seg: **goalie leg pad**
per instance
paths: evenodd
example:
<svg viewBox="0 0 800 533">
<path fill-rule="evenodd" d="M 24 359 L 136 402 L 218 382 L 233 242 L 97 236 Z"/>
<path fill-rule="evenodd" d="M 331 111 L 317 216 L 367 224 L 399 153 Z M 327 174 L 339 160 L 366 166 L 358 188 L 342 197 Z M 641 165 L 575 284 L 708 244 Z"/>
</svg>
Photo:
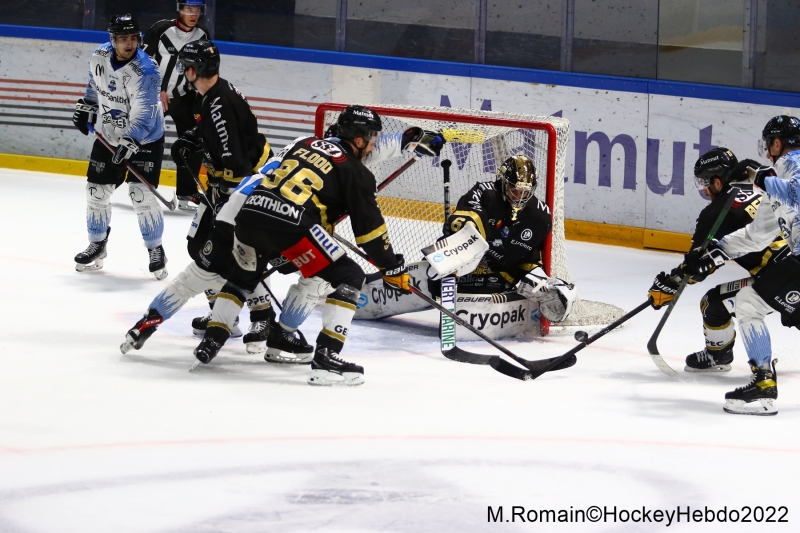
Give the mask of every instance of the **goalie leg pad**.
<svg viewBox="0 0 800 533">
<path fill-rule="evenodd" d="M 138 182 L 129 182 L 129 194 L 134 210 L 136 213 L 140 230 L 145 244 L 148 249 L 156 248 L 162 244 L 162 238 L 164 227 L 163 212 L 160 204 L 155 196 L 150 189 Z"/>
<path fill-rule="evenodd" d="M 106 239 L 108 229 L 112 212 L 112 208 L 110 203 L 112 195 L 116 187 L 112 184 L 100 184 L 87 182 L 86 187 L 87 208 L 86 213 L 87 230 L 90 242 L 100 242 Z"/>
<path fill-rule="evenodd" d="M 489 248 L 488 244 L 478 231 L 474 224 L 468 222 L 458 232 L 423 249 L 422 252 L 430 265 L 427 274 L 432 279 L 437 280 L 452 274 L 460 276 L 470 273 L 477 267 L 484 254 Z"/>
</svg>

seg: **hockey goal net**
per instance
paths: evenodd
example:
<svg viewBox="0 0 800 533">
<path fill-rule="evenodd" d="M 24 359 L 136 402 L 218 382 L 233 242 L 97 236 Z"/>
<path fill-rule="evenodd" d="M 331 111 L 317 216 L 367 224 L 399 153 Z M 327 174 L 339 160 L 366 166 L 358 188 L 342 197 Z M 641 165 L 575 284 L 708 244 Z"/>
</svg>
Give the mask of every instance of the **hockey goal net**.
<svg viewBox="0 0 800 533">
<path fill-rule="evenodd" d="M 452 210 L 458 201 L 476 182 L 496 179 L 496 169 L 511 155 L 523 154 L 531 158 L 537 170 L 538 182 L 535 194 L 549 206 L 553 219 L 553 229 L 544 246 L 543 259 L 545 271 L 549 274 L 571 282 L 566 253 L 564 226 L 564 175 L 570 123 L 565 118 L 455 108 L 364 104 L 380 114 L 384 133 L 402 132 L 412 126 L 434 131 L 442 131 L 447 141 L 440 156 L 435 158 L 424 157 L 413 163 L 378 193 L 378 202 L 385 217 L 392 244 L 396 252 L 404 254 L 408 263 L 421 259 L 420 250 L 440 238 L 445 217 L 443 176 L 440 160 L 451 159 L 450 180 L 450 201 Z M 608 324 L 623 315 L 625 311 L 613 305 L 585 300 L 578 300 L 568 319 L 557 326 L 587 326 Z M 320 137 L 348 104 L 326 103 L 316 108 L 315 135 Z M 379 185 L 413 156 L 406 154 L 403 159 L 395 158 L 369 166 Z M 337 233 L 352 240 L 352 229 L 346 220 L 337 227 Z M 543 322 L 541 334 L 546 334 L 551 327 Z"/>
</svg>

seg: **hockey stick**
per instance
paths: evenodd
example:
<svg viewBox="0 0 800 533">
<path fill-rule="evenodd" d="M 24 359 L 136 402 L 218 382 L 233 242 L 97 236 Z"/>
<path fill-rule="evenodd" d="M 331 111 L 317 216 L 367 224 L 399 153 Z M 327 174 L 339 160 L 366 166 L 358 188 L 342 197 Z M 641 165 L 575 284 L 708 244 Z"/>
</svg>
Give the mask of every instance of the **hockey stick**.
<svg viewBox="0 0 800 533">
<path fill-rule="evenodd" d="M 648 351 L 657 367 L 666 374 L 672 377 L 677 377 L 678 373 L 667 364 L 660 355 L 658 350 L 657 343 L 658 337 L 666 322 L 675 306 L 676 303 L 689 281 L 691 276 L 687 274 L 683 277 L 673 298 L 669 303 L 667 309 L 647 344 Z M 705 251 L 727 215 L 739 191 L 736 187 L 732 187 L 730 195 L 722 209 L 712 228 L 700 247 L 702 253 Z"/>
<path fill-rule="evenodd" d="M 190 167 L 188 162 L 185 156 L 181 152 L 180 157 L 182 165 L 187 171 L 193 179 L 198 189 L 199 193 L 205 201 L 207 206 L 213 210 L 214 209 L 210 201 L 205 193 L 205 190 L 200 181 L 199 178 Z"/>
<path fill-rule="evenodd" d="M 177 201 L 175 197 L 169 202 L 156 190 L 154 186 L 147 181 L 124 160 L 123 166 L 155 195 L 170 211 L 174 211 L 177 206 Z M 115 153 L 114 149 L 99 132 L 98 133 L 90 123 L 86 126 L 95 134 L 98 139 L 110 152 Z"/>
<path fill-rule="evenodd" d="M 530 361 L 515 354 L 486 335 L 470 324 L 459 317 L 454 313 L 442 306 L 432 298 L 410 285 L 409 291 L 423 300 L 431 306 L 452 319 L 457 324 L 465 328 L 500 351 L 507 356 L 530 370 L 537 369 L 541 366 L 542 361 Z M 496 356 L 488 356 L 498 358 L 492 361 L 496 363 L 491 366 L 500 372 L 519 379 L 532 379 L 524 377 L 525 371 L 503 360 Z M 369 261 L 368 256 L 354 245 L 339 235 L 334 232 L 332 236 L 354 253 L 363 259 Z M 508 367 L 514 369 L 513 373 Z"/>
<path fill-rule="evenodd" d="M 600 338 L 651 305 L 650 298 L 633 310 L 580 343 L 580 344 L 559 357 L 535 361 L 529 361 L 525 366 L 530 370 L 520 379 L 529 380 L 535 379 L 547 371 L 553 370 L 575 356 L 575 354 Z M 494 361 L 489 364 L 495 365 Z"/>
</svg>

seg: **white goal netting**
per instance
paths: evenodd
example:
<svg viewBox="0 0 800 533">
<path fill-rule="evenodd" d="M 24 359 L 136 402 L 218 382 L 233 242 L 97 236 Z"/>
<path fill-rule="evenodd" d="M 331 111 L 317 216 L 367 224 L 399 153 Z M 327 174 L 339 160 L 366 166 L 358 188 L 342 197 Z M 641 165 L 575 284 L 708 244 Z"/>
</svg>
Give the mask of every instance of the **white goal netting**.
<svg viewBox="0 0 800 533">
<path fill-rule="evenodd" d="M 397 252 L 405 255 L 407 262 L 420 260 L 422 248 L 434 242 L 441 234 L 445 217 L 442 160 L 449 159 L 452 163 L 450 170 L 450 204 L 453 209 L 459 198 L 477 182 L 496 179 L 496 170 L 509 155 L 523 154 L 531 158 L 537 170 L 538 182 L 535 195 L 549 205 L 553 218 L 553 230 L 543 252 L 544 267 L 549 274 L 571 282 L 565 246 L 564 225 L 564 174 L 570 123 L 566 118 L 441 107 L 421 107 L 366 104 L 381 116 L 384 133 L 401 132 L 412 126 L 443 132 L 448 141 L 438 158 L 421 158 L 378 193 L 378 201 L 386 220 L 393 247 Z M 576 302 L 569 319 L 557 326 L 586 326 L 607 324 L 626 313 L 622 309 L 605 303 L 584 300 Z M 320 135 L 336 121 L 341 110 L 349 104 L 323 104 L 317 109 L 316 134 Z M 370 167 L 379 185 L 409 159 L 411 155 L 382 162 Z M 350 222 L 346 221 L 337 226 L 337 233 L 352 240 Z"/>
</svg>

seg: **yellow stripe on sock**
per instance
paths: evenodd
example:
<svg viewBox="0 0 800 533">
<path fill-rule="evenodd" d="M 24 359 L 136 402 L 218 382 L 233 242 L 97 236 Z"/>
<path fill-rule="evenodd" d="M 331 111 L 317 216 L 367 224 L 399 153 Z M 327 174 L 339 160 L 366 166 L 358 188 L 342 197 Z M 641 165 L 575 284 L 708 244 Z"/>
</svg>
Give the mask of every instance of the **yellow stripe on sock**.
<svg viewBox="0 0 800 533">
<path fill-rule="evenodd" d="M 345 336 L 327 329 L 323 329 L 321 334 L 327 335 L 333 338 L 338 340 L 343 343 L 345 342 L 346 338 Z"/>
</svg>

